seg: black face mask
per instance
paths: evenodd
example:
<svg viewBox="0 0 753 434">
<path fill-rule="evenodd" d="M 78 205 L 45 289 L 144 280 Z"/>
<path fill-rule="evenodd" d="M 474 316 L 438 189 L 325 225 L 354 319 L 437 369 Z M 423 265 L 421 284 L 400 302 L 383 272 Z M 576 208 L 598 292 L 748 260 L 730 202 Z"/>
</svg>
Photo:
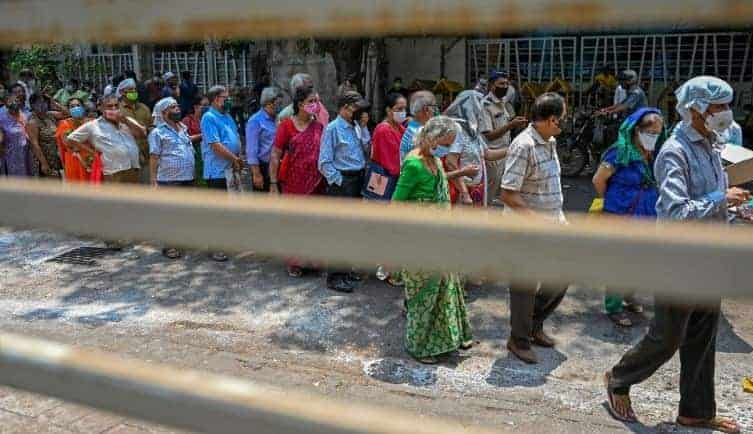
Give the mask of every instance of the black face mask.
<svg viewBox="0 0 753 434">
<path fill-rule="evenodd" d="M 175 122 L 179 122 L 182 118 L 182 113 L 179 111 L 175 112 L 171 112 L 168 114 L 168 118 L 173 121 Z"/>
<path fill-rule="evenodd" d="M 508 87 L 496 87 L 493 92 L 496 97 L 501 99 L 502 98 L 507 95 L 508 89 Z"/>
</svg>

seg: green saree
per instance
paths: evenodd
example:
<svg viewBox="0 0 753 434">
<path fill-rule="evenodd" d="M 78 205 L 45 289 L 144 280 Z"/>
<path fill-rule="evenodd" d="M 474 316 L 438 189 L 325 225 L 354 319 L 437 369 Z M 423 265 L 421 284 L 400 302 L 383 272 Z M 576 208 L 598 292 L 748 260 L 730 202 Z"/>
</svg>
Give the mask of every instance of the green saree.
<svg viewBox="0 0 753 434">
<path fill-rule="evenodd" d="M 402 275 L 405 286 L 405 294 L 407 302 L 406 345 L 407 353 L 418 359 L 440 355 L 459 349 L 463 343 L 471 341 L 472 337 L 463 296 L 463 287 L 459 275 L 452 273 L 441 273 L 418 270 L 403 270 Z M 434 196 L 429 200 L 417 193 L 415 198 L 408 192 L 396 193 L 397 200 L 416 201 L 434 204 L 442 208 L 449 209 L 450 203 L 448 183 L 442 168 L 441 162 L 437 159 L 438 174 L 434 175 L 425 167 L 419 158 L 409 157 L 404 164 L 401 176 L 412 177 L 398 184 L 398 191 L 403 185 L 408 191 L 419 192 L 433 186 Z M 425 183 L 432 183 L 435 185 L 416 185 L 415 180 Z"/>
</svg>

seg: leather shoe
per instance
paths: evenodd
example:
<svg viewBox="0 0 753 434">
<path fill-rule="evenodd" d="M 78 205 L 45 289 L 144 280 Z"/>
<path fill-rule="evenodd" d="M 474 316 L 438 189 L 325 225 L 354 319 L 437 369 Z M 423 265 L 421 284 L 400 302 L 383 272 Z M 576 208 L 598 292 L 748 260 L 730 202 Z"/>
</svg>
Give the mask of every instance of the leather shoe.
<svg viewBox="0 0 753 434">
<path fill-rule="evenodd" d="M 550 348 L 555 346 L 556 341 L 545 333 L 543 329 L 534 332 L 532 336 L 532 340 L 535 345 L 542 347 Z"/>
<path fill-rule="evenodd" d="M 331 290 L 343 293 L 351 293 L 354 291 L 354 287 L 348 282 L 344 278 L 338 277 L 337 278 L 329 279 L 327 281 L 327 287 Z"/>
<path fill-rule="evenodd" d="M 507 343 L 507 349 L 520 360 L 528 364 L 538 364 L 538 359 L 534 351 L 530 348 L 524 348 L 517 344 L 513 338 L 510 338 Z"/>
</svg>

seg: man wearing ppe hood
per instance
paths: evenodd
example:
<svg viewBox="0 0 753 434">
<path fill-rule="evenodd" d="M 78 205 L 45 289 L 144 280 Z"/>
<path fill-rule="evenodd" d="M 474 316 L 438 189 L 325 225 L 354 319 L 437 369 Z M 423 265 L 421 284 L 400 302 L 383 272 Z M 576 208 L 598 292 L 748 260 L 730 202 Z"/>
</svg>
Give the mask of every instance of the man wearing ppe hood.
<svg viewBox="0 0 753 434">
<path fill-rule="evenodd" d="M 729 84 L 715 77 L 701 76 L 689 80 L 675 92 L 678 101 L 677 110 L 682 119 L 680 126 L 663 145 L 656 159 L 655 172 L 659 195 L 656 207 L 658 219 L 727 223 L 727 205 L 737 205 L 750 198 L 750 192 L 737 188 L 729 188 L 719 152 L 720 135 L 732 124 L 732 114 L 729 105 L 733 98 L 733 90 Z M 676 421 L 679 425 L 717 430 L 729 433 L 740 433 L 737 422 L 717 417 L 714 391 L 716 339 L 721 307 L 721 299 L 684 305 L 657 297 L 655 303 L 655 316 L 647 335 L 634 347 L 605 375 L 610 411 L 615 418 L 627 422 L 637 422 L 629 397 L 630 387 L 647 379 L 679 350 L 681 363 L 679 416 Z"/>
</svg>

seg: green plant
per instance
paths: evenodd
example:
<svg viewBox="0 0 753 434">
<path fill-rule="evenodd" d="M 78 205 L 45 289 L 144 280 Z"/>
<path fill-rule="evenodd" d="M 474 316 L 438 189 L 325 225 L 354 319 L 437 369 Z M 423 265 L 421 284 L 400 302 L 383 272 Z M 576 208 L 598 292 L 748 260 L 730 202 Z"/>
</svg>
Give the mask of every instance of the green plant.
<svg viewBox="0 0 753 434">
<path fill-rule="evenodd" d="M 75 65 L 71 47 L 64 45 L 33 45 L 29 47 L 16 49 L 12 55 L 9 62 L 10 70 L 16 74 L 25 69 L 31 70 L 34 74 L 39 85 L 39 89 L 54 88 L 59 84 L 59 76 L 69 77 L 73 72 Z"/>
</svg>

